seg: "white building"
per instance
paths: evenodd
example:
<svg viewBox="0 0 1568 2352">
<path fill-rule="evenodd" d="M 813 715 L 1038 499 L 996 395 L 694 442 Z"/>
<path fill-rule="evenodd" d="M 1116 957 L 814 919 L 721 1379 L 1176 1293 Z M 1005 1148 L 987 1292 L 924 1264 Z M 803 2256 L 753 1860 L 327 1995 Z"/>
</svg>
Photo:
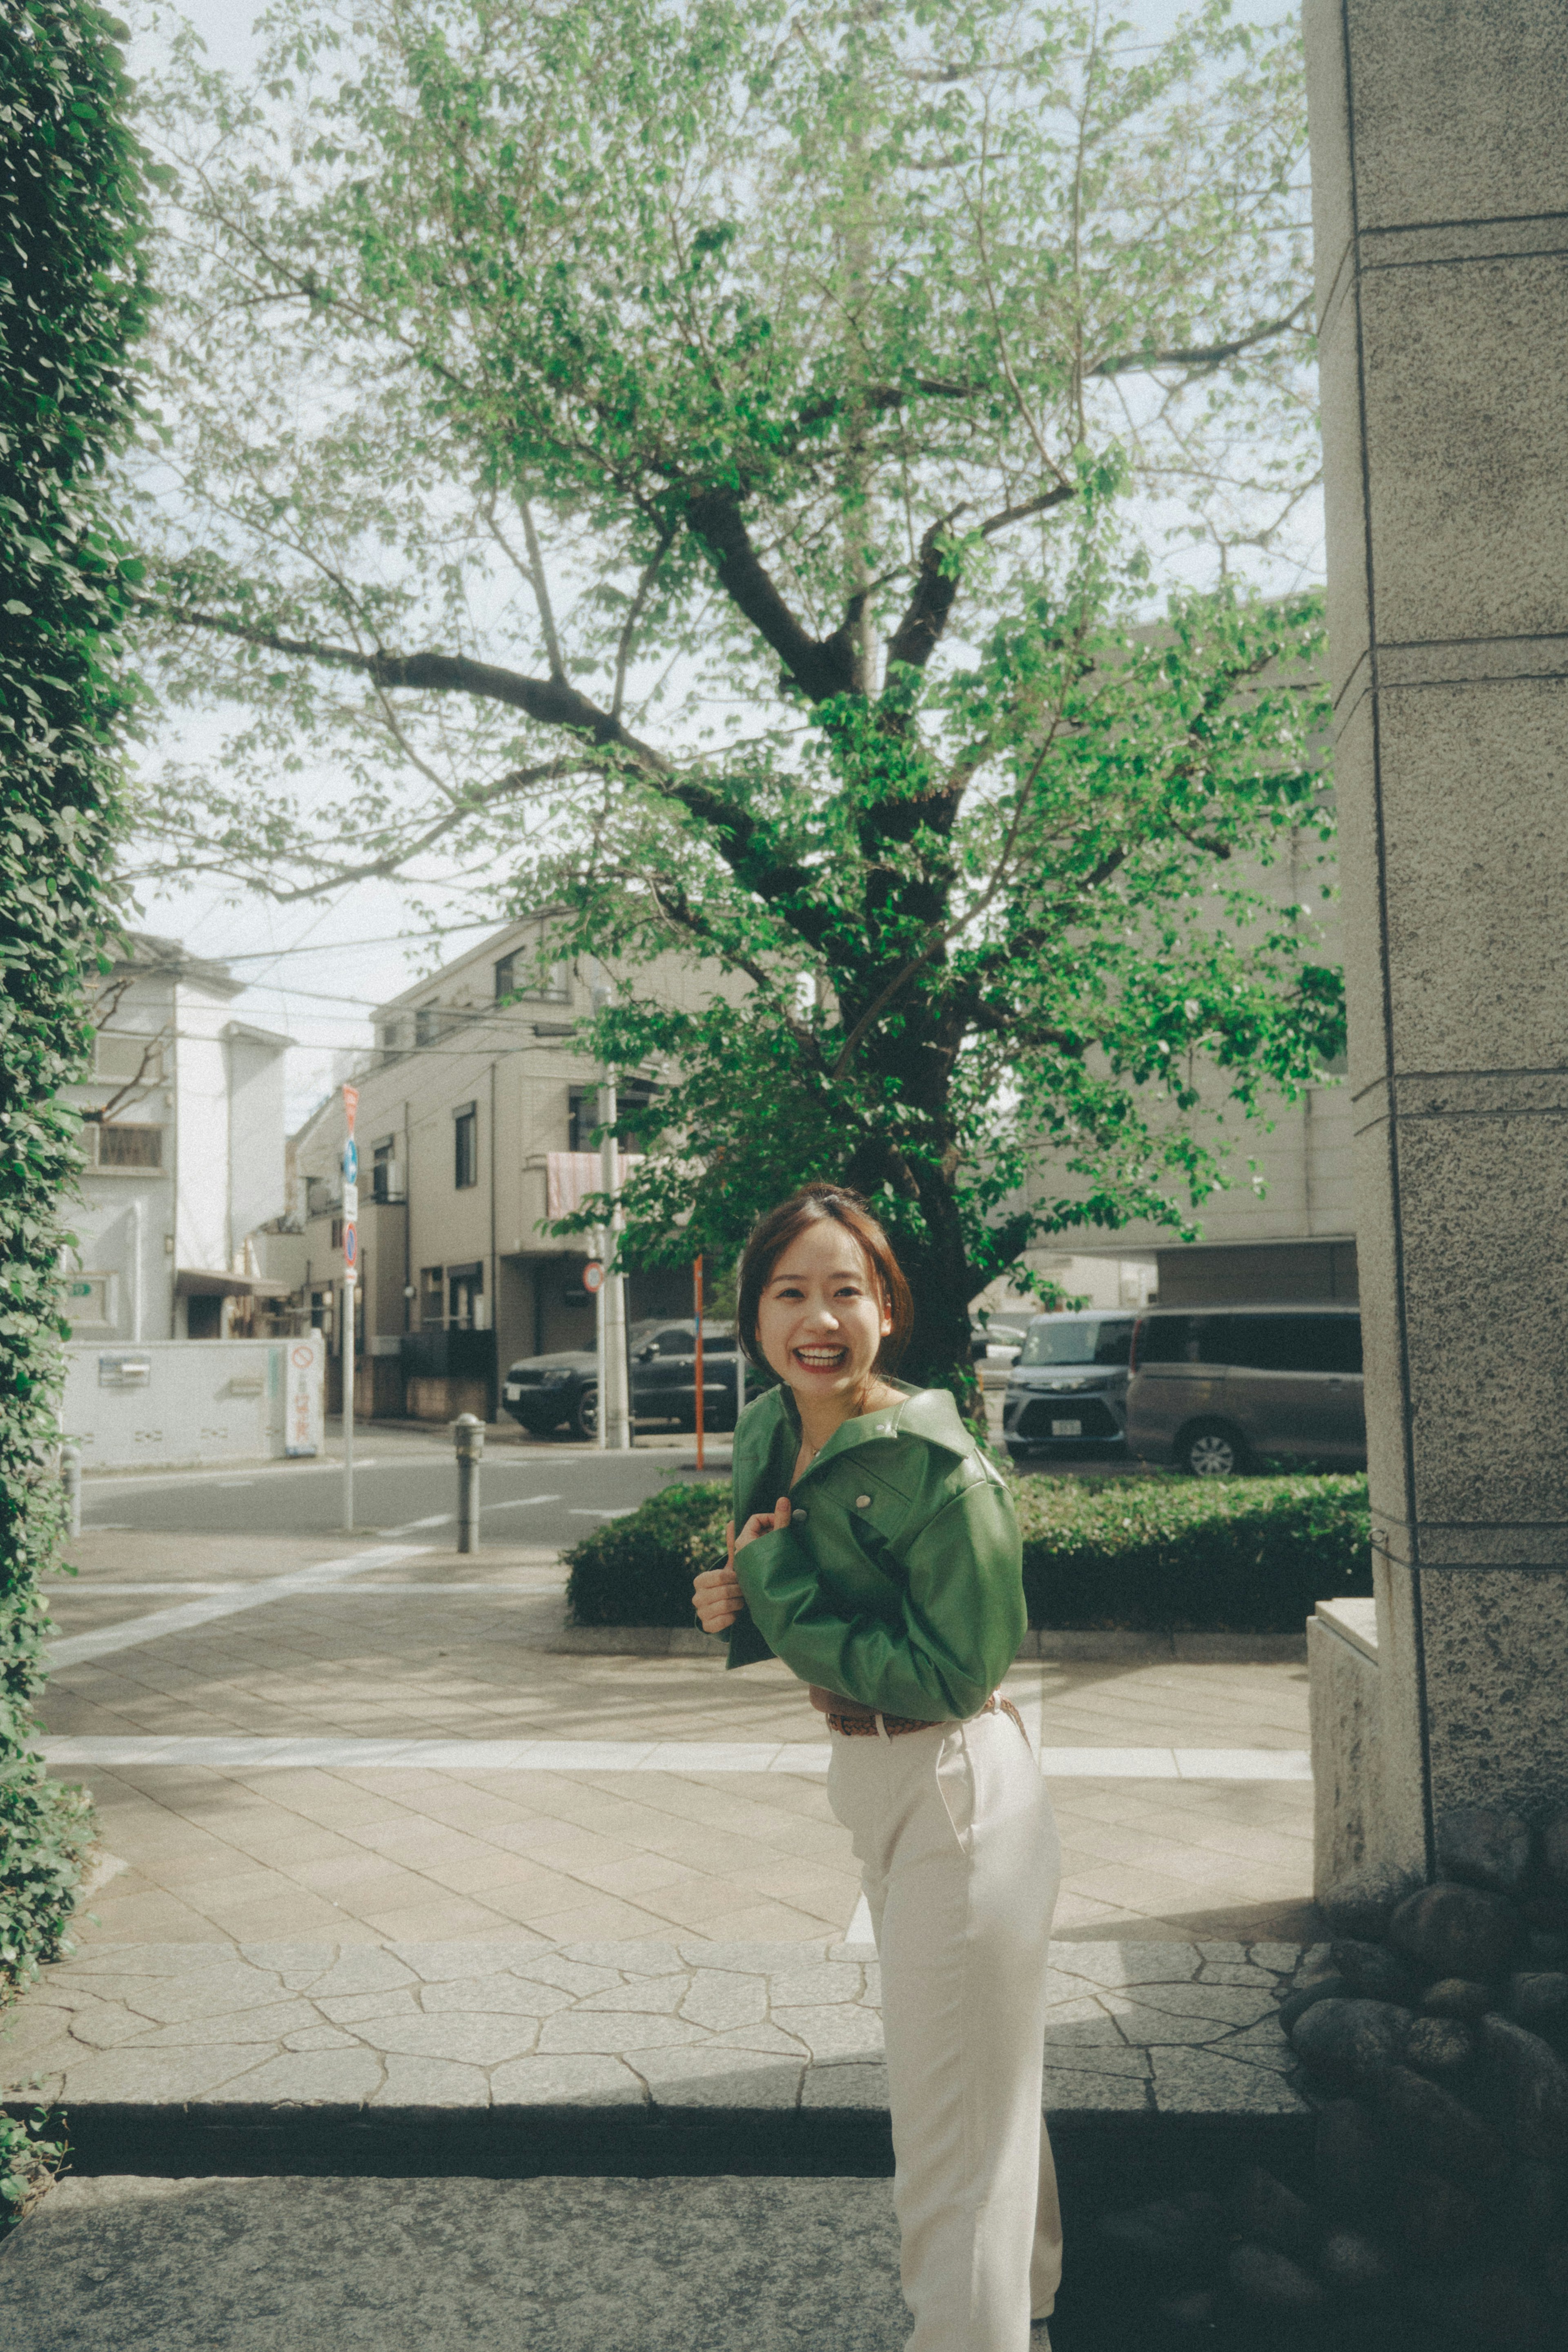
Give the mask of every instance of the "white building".
<svg viewBox="0 0 1568 2352">
<path fill-rule="evenodd" d="M 131 933 L 131 953 L 105 976 L 95 1000 L 96 1041 L 92 1071 L 64 1099 L 87 1115 L 82 1204 L 73 1212 L 68 1305 L 74 1339 L 91 1341 L 225 1338 L 261 1328 L 299 1278 L 289 1254 L 303 1255 L 297 1238 L 261 1231 L 286 1211 L 284 1055 L 291 1040 L 233 1018 L 232 1005 L 246 986 L 219 963 L 189 955 L 175 940 Z"/>
</svg>

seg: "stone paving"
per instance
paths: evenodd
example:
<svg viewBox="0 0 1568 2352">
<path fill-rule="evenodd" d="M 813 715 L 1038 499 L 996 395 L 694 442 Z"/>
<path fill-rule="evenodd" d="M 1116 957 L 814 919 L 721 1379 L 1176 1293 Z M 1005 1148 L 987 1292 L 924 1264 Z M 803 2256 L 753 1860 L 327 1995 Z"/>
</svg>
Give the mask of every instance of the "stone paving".
<svg viewBox="0 0 1568 2352">
<path fill-rule="evenodd" d="M 79 1541 L 80 1578 L 50 1596 L 68 1643 L 253 1583 L 272 1588 L 267 1601 L 94 1656 L 68 1648 L 46 1698 L 46 1728 L 54 1738 L 436 1739 L 476 1744 L 440 1769 L 361 1769 L 347 1760 L 287 1769 L 178 1760 L 82 1768 L 98 1806 L 105 1852 L 85 1942 L 246 1943 L 282 1937 L 338 1944 L 530 1937 L 543 1943 L 688 1937 L 809 1943 L 845 1932 L 859 1894 L 848 1836 L 829 1812 L 820 1758 L 800 1771 L 644 1770 L 486 1771 L 477 1741 L 602 1738 L 698 1747 L 826 1745 L 791 1676 L 773 1664 L 728 1676 L 715 1657 L 559 1654 L 561 1574 L 555 1554 L 520 1546 L 466 1557 L 433 1549 L 340 1574 L 367 1547 L 351 1539 L 212 1538 L 105 1530 Z M 1107 1769 L 1051 1778 L 1066 1863 L 1058 1937 L 1311 1937 L 1312 1788 L 1307 1780 L 1136 1777 L 1136 1750 L 1276 1751 L 1282 1769 L 1306 1745 L 1305 1668 L 1294 1663 L 1056 1659 L 1020 1663 L 1007 1685 L 1040 1748 L 1103 1752 Z"/>
<path fill-rule="evenodd" d="M 60 2100 L 69 2112 L 287 2105 L 318 2110 L 617 2109 L 628 2124 L 679 2110 L 885 2112 L 879 1975 L 873 1949 L 828 1938 L 810 1945 L 626 1939 L 554 1945 L 495 1940 L 365 1946 L 261 1942 L 226 1952 L 193 1945 L 97 1946 L 49 1969 L 15 2011 L 0 2056 L 7 2095 Z M 1044 2098 L 1052 2114 L 1304 2116 L 1306 2105 L 1289 2079 L 1292 2055 L 1274 2017 L 1280 1997 L 1322 1952 L 1279 1943 L 1084 1942 L 1061 1949 L 1051 1973 Z"/>
</svg>

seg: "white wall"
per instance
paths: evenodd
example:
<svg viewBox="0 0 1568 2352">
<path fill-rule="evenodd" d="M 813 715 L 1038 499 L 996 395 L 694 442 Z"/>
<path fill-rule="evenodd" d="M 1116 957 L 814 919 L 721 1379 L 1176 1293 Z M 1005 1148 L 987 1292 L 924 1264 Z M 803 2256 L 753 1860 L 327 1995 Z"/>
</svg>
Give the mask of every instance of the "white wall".
<svg viewBox="0 0 1568 2352">
<path fill-rule="evenodd" d="M 229 1090 L 228 1164 L 230 1249 L 235 1251 L 258 1226 L 282 1214 L 287 1204 L 284 1055 L 277 1046 L 232 1031 L 226 1042 Z"/>
<path fill-rule="evenodd" d="M 137 1347 L 116 1342 L 69 1345 L 61 1433 L 82 1448 L 83 1469 L 142 1465 L 184 1466 L 282 1456 L 291 1446 L 286 1414 L 290 1370 L 313 1387 L 310 1450 L 319 1451 L 324 1352 L 319 1332 L 293 1339 L 227 1341 L 159 1341 Z M 116 1364 L 147 1366 L 144 1383 L 116 1386 Z M 308 1363 L 292 1361 L 300 1350 L 308 1355 Z"/>
</svg>

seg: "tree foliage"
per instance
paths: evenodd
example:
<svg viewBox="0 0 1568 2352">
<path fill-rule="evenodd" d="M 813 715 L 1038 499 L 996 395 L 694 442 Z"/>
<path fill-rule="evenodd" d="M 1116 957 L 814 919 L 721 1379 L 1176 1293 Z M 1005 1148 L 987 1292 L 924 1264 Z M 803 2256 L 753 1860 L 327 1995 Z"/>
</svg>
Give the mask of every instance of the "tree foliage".
<svg viewBox="0 0 1568 2352">
<path fill-rule="evenodd" d="M 103 519 L 103 469 L 128 435 L 132 396 L 126 359 L 148 307 L 141 257 L 145 226 L 139 151 L 124 125 L 123 28 L 87 0 L 23 0 L 0 17 L 0 760 L 5 780 L 0 845 L 0 1996 L 55 1952 L 74 1900 L 89 1822 L 81 1793 L 49 1783 L 26 1743 L 48 1622 L 39 1580 L 56 1560 L 61 1528 L 55 1454 L 65 1331 L 59 1278 L 63 1209 L 80 1167 L 77 1118 L 57 1100 L 60 1089 L 81 1074 L 91 1036 L 85 994 L 115 919 L 110 874 L 120 822 L 119 750 L 131 689 L 120 667 L 120 631 L 140 570 Z"/>
<path fill-rule="evenodd" d="M 1130 627 L 1147 579 L 1116 518 L 1127 492 L 1233 562 L 1284 527 L 1309 471 L 1302 108 L 1294 34 L 1233 27 L 1215 0 L 1158 46 L 1052 0 L 370 0 L 341 11 L 283 0 L 262 81 L 240 91 L 186 55 L 161 106 L 182 189 L 168 225 L 167 431 L 151 481 L 163 535 L 150 606 L 171 696 L 240 706 L 221 768 L 166 776 L 162 838 L 186 868 L 300 897 L 370 874 L 465 878 L 512 908 L 551 907 L 576 951 L 637 961 L 677 945 L 726 975 L 705 1011 L 676 1015 L 626 993 L 601 1015 L 597 1040 L 619 1063 L 672 1073 L 628 1206 L 640 1255 L 729 1249 L 768 1194 L 810 1174 L 840 1175 L 880 1195 L 916 1277 L 916 1369 L 962 1381 L 968 1298 L 1044 1233 L 1148 1213 L 1177 1225 L 1213 1174 L 1195 1118 L 1200 1066 L 1233 1100 L 1303 1084 L 1339 1044 L 1339 991 L 1300 908 L 1258 888 L 1255 865 L 1327 829 L 1312 751 L 1318 614 L 1310 600 L 1185 591 L 1157 630 Z M 1049 1147 L 1065 1165 L 1060 1197 L 1019 1209 L 1019 1177 Z"/>
</svg>

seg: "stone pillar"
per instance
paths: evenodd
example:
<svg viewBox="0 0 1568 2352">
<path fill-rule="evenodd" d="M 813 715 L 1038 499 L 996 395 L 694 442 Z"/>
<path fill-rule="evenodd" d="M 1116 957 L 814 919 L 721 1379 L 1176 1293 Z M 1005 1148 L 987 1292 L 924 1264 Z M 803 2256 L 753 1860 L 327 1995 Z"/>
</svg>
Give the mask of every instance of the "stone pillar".
<svg viewBox="0 0 1568 2352">
<path fill-rule="evenodd" d="M 1428 1874 L 1435 1818 L 1454 1803 L 1504 1802 L 1535 1818 L 1568 1804 L 1568 32 L 1560 0 L 1305 0 L 1326 484 L 1329 605 L 1356 1142 L 1355 1187 L 1375 1554 L 1385 1860 Z"/>
</svg>

